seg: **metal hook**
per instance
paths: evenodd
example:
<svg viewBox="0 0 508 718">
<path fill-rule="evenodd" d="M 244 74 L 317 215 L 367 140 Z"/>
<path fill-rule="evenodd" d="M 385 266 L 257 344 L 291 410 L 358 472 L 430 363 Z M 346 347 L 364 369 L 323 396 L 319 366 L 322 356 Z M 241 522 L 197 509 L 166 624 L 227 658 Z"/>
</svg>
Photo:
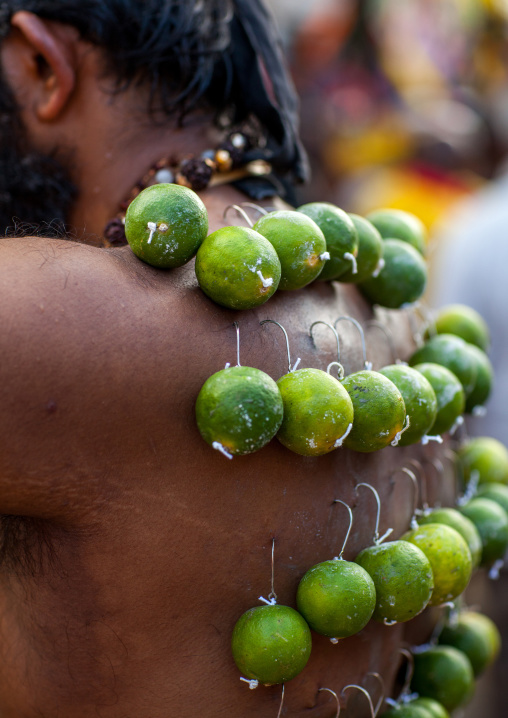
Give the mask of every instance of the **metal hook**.
<svg viewBox="0 0 508 718">
<path fill-rule="evenodd" d="M 399 653 L 406 657 L 407 661 L 407 665 L 404 683 L 400 694 L 399 699 L 408 694 L 409 694 L 410 686 L 414 671 L 414 657 L 412 653 L 406 648 L 400 648 Z"/>
<path fill-rule="evenodd" d="M 357 329 L 360 335 L 361 340 L 364 368 L 366 370 L 372 370 L 372 363 L 367 360 L 366 344 L 365 339 L 365 335 L 363 329 L 361 325 L 357 320 L 352 317 L 348 316 L 340 316 L 334 323 L 335 328 L 340 321 L 348 321 L 352 323 Z"/>
<path fill-rule="evenodd" d="M 415 459 L 408 459 L 407 464 L 412 466 L 417 472 L 417 477 L 419 484 L 419 492 L 422 504 L 422 508 L 421 512 L 425 515 L 429 512 L 429 505 L 427 499 L 426 473 L 423 466 L 419 460 Z M 416 512 L 418 515 L 419 511 Z"/>
<path fill-rule="evenodd" d="M 313 329 L 316 325 L 321 324 L 326 326 L 331 329 L 335 336 L 337 344 L 337 361 L 331 362 L 328 366 L 326 372 L 330 373 L 332 366 L 337 366 L 339 379 L 340 380 L 344 378 L 344 368 L 340 361 L 340 339 L 337 331 L 335 327 L 331 324 L 325 321 L 321 320 L 317 320 L 312 323 L 309 330 L 309 334 L 315 346 L 315 342 L 313 334 Z"/>
<path fill-rule="evenodd" d="M 281 700 L 278 711 L 277 718 L 280 718 L 282 714 L 282 710 L 284 701 L 285 691 L 285 684 L 282 684 L 282 691 Z"/>
<path fill-rule="evenodd" d="M 349 515 L 349 526 L 343 543 L 342 548 L 337 559 L 339 560 L 343 560 L 343 554 L 352 528 L 353 520 L 353 514 L 351 509 L 348 504 L 343 501 L 339 499 L 335 499 L 333 503 L 340 503 L 346 507 L 348 511 Z"/>
<path fill-rule="evenodd" d="M 341 709 L 340 702 L 338 695 L 332 690 L 328 688 L 323 687 L 318 689 L 318 692 L 327 692 L 331 694 L 335 699 L 337 703 L 337 712 L 335 716 L 335 718 L 339 718 Z"/>
<path fill-rule="evenodd" d="M 390 527 L 380 539 L 379 534 L 379 527 L 380 519 L 381 503 L 379 495 L 376 489 L 372 486 L 370 484 L 361 482 L 355 486 L 355 493 L 359 494 L 358 493 L 358 488 L 362 486 L 369 488 L 373 492 L 376 499 L 377 505 L 377 512 L 375 529 L 374 536 L 374 543 L 376 546 L 381 544 L 394 530 Z"/>
<path fill-rule="evenodd" d="M 276 321 L 270 319 L 266 319 L 259 322 L 261 326 L 267 323 L 272 323 L 278 326 L 283 332 L 285 337 L 286 343 L 288 362 L 288 373 L 295 371 L 301 361 L 299 357 L 292 368 L 291 364 L 291 360 L 289 344 L 289 339 L 286 331 L 282 325 Z"/>
<path fill-rule="evenodd" d="M 382 331 L 386 338 L 392 357 L 393 363 L 398 364 L 403 362 L 398 358 L 394 340 L 392 334 L 385 325 L 381 322 L 377 320 L 373 319 L 365 322 L 365 328 L 376 328 Z"/>
<path fill-rule="evenodd" d="M 380 674 L 376 672 L 368 672 L 365 677 L 370 676 L 375 677 L 378 681 L 381 687 L 381 693 L 374 710 L 374 714 L 376 717 L 384 701 L 386 689 L 385 685 L 384 680 Z"/>
<path fill-rule="evenodd" d="M 277 596 L 274 589 L 274 556 L 275 542 L 275 538 L 272 538 L 271 561 L 271 590 L 268 596 L 268 600 L 261 596 L 257 599 L 268 605 L 275 605 L 277 602 Z"/>
<path fill-rule="evenodd" d="M 227 206 L 224 211 L 223 215 L 223 219 L 226 220 L 229 210 L 233 209 L 243 218 L 250 228 L 252 228 L 253 224 L 250 218 L 247 213 L 243 210 L 241 206 L 234 204 Z"/>
<path fill-rule="evenodd" d="M 236 321 L 233 323 L 236 330 L 237 346 L 237 366 L 239 367 L 241 366 L 240 361 L 240 338 L 239 323 Z"/>
<path fill-rule="evenodd" d="M 410 522 L 410 528 L 414 529 L 418 528 L 418 525 L 416 517 L 418 508 L 419 498 L 419 486 L 417 478 L 413 471 L 406 467 L 401 467 L 395 471 L 394 475 L 398 473 L 403 473 L 408 476 L 411 480 L 413 487 L 413 510 Z"/>
<path fill-rule="evenodd" d="M 361 691 L 366 697 L 369 703 L 371 714 L 371 718 L 377 718 L 375 713 L 374 708 L 371 697 L 367 690 L 359 685 L 353 684 L 349 684 L 343 688 L 341 695 L 344 695 L 346 690 L 351 688 L 355 688 Z"/>
<path fill-rule="evenodd" d="M 264 208 L 254 203 L 248 202 L 241 202 L 239 206 L 243 208 L 244 207 L 249 207 L 247 208 L 253 209 L 257 211 L 263 216 L 267 215 L 268 211 Z"/>
</svg>

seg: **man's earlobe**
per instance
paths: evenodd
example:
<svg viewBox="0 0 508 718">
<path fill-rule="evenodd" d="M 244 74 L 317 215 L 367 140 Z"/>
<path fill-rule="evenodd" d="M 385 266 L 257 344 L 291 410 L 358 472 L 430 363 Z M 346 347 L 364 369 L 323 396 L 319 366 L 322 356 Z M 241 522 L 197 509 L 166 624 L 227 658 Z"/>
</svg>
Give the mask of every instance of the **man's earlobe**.
<svg viewBox="0 0 508 718">
<path fill-rule="evenodd" d="M 55 28 L 55 24 L 46 21 L 31 12 L 19 11 L 12 16 L 11 24 L 22 34 L 30 59 L 30 68 L 33 80 L 38 86 L 37 95 L 34 108 L 39 120 L 43 122 L 50 122 L 58 118 L 67 105 L 75 86 L 76 78 L 73 62 L 73 55 L 70 43 L 66 41 L 65 33 L 60 33 Z"/>
</svg>

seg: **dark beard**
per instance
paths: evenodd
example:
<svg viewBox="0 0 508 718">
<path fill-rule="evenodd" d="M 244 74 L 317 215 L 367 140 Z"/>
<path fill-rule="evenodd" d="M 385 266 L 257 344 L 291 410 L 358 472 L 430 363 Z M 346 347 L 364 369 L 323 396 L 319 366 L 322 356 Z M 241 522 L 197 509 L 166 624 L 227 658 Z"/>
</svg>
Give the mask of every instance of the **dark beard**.
<svg viewBox="0 0 508 718">
<path fill-rule="evenodd" d="M 63 236 L 66 231 L 66 222 L 72 203 L 76 196 L 76 189 L 63 165 L 55 159 L 35 152 L 28 145 L 26 135 L 15 100 L 6 82 L 0 74 L 0 235 L 14 235 Z"/>
</svg>

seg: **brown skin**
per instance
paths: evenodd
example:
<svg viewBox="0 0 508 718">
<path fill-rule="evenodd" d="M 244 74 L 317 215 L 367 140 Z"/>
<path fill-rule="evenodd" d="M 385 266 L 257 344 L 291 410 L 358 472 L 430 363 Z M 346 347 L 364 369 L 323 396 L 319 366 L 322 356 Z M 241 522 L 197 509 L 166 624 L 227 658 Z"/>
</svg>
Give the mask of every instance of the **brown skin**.
<svg viewBox="0 0 508 718">
<path fill-rule="evenodd" d="M 282 335 L 275 326 L 258 326 L 267 317 L 280 321 L 289 332 L 293 357 L 301 356 L 303 365 L 324 368 L 334 359 L 334 340 L 323 327 L 316 335 L 317 349 L 307 335 L 313 320 L 334 321 L 341 313 L 367 320 L 371 311 L 353 288 L 319 283 L 298 292 L 280 293 L 259 309 L 236 314 L 213 305 L 198 289 L 192 265 L 168 272 L 155 270 L 136 259 L 129 249 L 107 250 L 74 242 L 31 238 L 0 240 L 0 438 L 0 513 L 36 519 L 22 522 L 0 574 L 0 711 L 3 718 L 196 718 L 276 716 L 280 699 L 280 686 L 249 691 L 232 661 L 229 646 L 232 628 L 240 615 L 270 591 L 270 539 L 276 538 L 275 588 L 280 602 L 294 606 L 297 583 L 309 566 L 338 554 L 347 526 L 344 508 L 331 502 L 338 497 L 355 506 L 355 525 L 344 557 L 350 560 L 372 540 L 374 508 L 368 489 L 356 496 L 355 484 L 366 479 L 379 489 L 384 503 L 381 531 L 392 525 L 397 536 L 407 529 L 413 500 L 410 482 L 388 480 L 408 457 L 425 454 L 423 449 L 386 449 L 378 455 L 358 455 L 343 449 L 317 459 L 301 458 L 274 442 L 256 454 L 229 461 L 202 441 L 194 421 L 194 401 L 205 379 L 237 355 L 232 321 L 241 321 L 241 363 L 262 368 L 276 379 L 287 370 Z M 139 178 L 168 146 L 195 153 L 211 144 L 204 121 L 184 130 L 153 128 L 132 121 L 135 96 L 110 97 L 98 75 L 100 53 L 78 40 L 73 29 L 42 21 L 27 12 L 14 16 L 15 33 L 3 44 L 2 61 L 20 103 L 30 139 L 41 149 L 71 148 L 80 195 L 72 216 L 79 234 L 87 235 L 89 245 Z M 331 718 L 337 710 L 331 694 L 317 692 L 323 685 L 339 692 L 346 683 L 361 682 L 376 694 L 377 688 L 364 674 L 378 669 L 391 685 L 404 628 L 370 624 L 360 635 L 334 646 L 324 637 L 313 636 L 313 652 L 306 670 L 286 687 L 287 715 Z M 222 226 L 222 211 L 228 203 L 245 199 L 228 186 L 203 193 L 212 230 Z M 349 371 L 360 368 L 356 337 L 343 328 L 343 351 Z M 370 343 L 377 368 L 392 361 L 382 338 Z M 410 350 L 407 322 L 398 321 L 396 339 Z M 36 55 L 42 53 L 48 66 L 42 73 Z M 434 456 L 438 450 L 427 446 L 425 456 Z"/>
</svg>

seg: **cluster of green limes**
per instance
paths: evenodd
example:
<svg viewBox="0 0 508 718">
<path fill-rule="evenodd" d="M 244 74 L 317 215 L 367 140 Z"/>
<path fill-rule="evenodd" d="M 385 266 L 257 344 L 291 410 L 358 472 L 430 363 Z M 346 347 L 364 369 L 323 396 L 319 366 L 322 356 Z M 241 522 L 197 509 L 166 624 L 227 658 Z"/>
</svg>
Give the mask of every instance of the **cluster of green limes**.
<svg viewBox="0 0 508 718">
<path fill-rule="evenodd" d="M 425 245 L 424 229 L 417 217 L 395 210 L 380 210 L 365 218 L 347 213 L 331 203 L 317 202 L 306 204 L 295 210 L 272 211 L 261 217 L 252 228 L 234 226 L 222 228 L 208 235 L 208 218 L 206 209 L 196 193 L 178 184 L 157 184 L 142 191 L 129 206 L 125 221 L 126 237 L 133 251 L 139 258 L 155 267 L 166 269 L 182 266 L 196 255 L 196 277 L 205 294 L 220 305 L 237 310 L 259 306 L 268 300 L 276 290 L 294 290 L 302 288 L 317 279 L 357 283 L 371 300 L 384 306 L 395 308 L 416 301 L 424 291 L 427 277 L 426 265 L 422 255 Z"/>
<path fill-rule="evenodd" d="M 312 641 L 309 628 L 335 642 L 354 635 L 363 629 L 371 618 L 389 625 L 410 620 L 428 606 L 442 605 L 460 596 L 468 584 L 472 573 L 473 561 L 468 542 L 471 538 L 470 531 L 476 539 L 476 551 L 480 540 L 473 525 L 459 513 L 454 527 L 445 521 L 426 523 L 408 532 L 399 540 L 384 543 L 379 539 L 359 553 L 353 561 L 346 561 L 340 556 L 311 567 L 300 580 L 296 597 L 297 611 L 286 606 L 268 605 L 250 609 L 238 621 L 233 631 L 232 648 L 234 660 L 246 678 L 267 684 L 285 682 L 304 669 L 310 654 Z"/>
<path fill-rule="evenodd" d="M 409 695 L 409 700 L 401 700 L 392 708 L 382 714 L 380 718 L 449 718 L 449 712 L 467 703 L 474 691 L 475 681 L 495 660 L 500 650 L 501 638 L 497 627 L 486 615 L 470 610 L 464 610 L 457 614 L 452 613 L 439 636 L 438 645 L 428 647 L 414 654 L 414 670 L 410 686 L 413 693 Z M 414 698 L 414 693 L 418 694 L 419 698 Z"/>
<path fill-rule="evenodd" d="M 464 305 L 456 304 L 444 307 L 438 313 L 435 320 L 433 335 L 430 337 L 427 329 L 427 342 L 408 359 L 411 366 L 429 362 L 445 367 L 457 377 L 463 388 L 465 400 L 464 408 L 467 413 L 479 413 L 490 395 L 493 379 L 493 368 L 486 354 L 489 344 L 489 336 L 488 329 L 482 317 L 473 309 Z"/>
</svg>

